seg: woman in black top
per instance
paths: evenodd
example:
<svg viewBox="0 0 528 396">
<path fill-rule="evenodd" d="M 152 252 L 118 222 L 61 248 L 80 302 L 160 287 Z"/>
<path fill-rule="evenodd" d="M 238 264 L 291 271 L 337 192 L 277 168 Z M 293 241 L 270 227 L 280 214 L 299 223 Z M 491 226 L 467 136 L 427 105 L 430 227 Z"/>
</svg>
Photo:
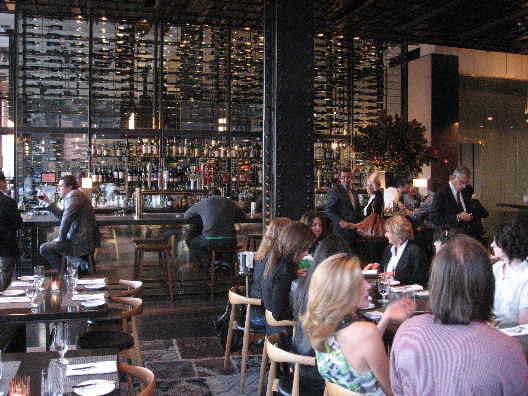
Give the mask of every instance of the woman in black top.
<svg viewBox="0 0 528 396">
<path fill-rule="evenodd" d="M 302 217 L 300 221 L 310 227 L 314 234 L 316 238 L 312 245 L 309 249 L 308 253 L 313 255 L 316 249 L 322 240 L 326 237 L 327 233 L 327 229 L 326 224 L 324 218 L 320 216 L 317 212 L 313 211 L 307 211 Z"/>
<path fill-rule="evenodd" d="M 373 173 L 367 180 L 367 192 L 369 195 L 369 200 L 363 211 L 365 218 L 373 213 L 382 215 L 384 204 L 383 196 L 380 190 L 380 181 L 377 176 L 377 173 Z M 379 263 L 381 260 L 382 254 L 387 245 L 387 241 L 377 241 L 367 240 L 365 246 L 364 261 L 368 263 Z"/>
</svg>

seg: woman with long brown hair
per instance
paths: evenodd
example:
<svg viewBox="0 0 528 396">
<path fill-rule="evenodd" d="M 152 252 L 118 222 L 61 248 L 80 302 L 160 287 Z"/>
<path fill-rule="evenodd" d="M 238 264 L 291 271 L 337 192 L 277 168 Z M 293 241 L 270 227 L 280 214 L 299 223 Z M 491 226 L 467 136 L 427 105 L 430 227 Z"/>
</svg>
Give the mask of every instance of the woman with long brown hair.
<svg viewBox="0 0 528 396">
<path fill-rule="evenodd" d="M 315 239 L 315 235 L 309 227 L 299 221 L 295 221 L 287 225 L 281 232 L 266 264 L 263 279 L 262 295 L 265 308 L 271 312 L 276 321 L 293 320 L 293 312 L 290 304 L 289 297 L 292 281 L 305 272 L 299 272 L 298 267 L 302 259 L 307 253 L 310 246 Z M 268 325 L 269 335 L 273 334 L 273 330 Z"/>
</svg>

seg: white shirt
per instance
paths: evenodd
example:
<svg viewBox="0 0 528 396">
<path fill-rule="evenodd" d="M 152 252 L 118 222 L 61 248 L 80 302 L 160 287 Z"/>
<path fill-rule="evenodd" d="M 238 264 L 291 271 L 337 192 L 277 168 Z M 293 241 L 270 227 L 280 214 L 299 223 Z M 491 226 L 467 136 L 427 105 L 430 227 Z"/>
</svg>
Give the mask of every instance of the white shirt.
<svg viewBox="0 0 528 396">
<path fill-rule="evenodd" d="M 528 264 L 526 260 L 517 265 L 505 278 L 504 271 L 504 266 L 507 264 L 503 261 L 499 261 L 493 265 L 493 271 L 495 278 L 495 285 L 494 308 L 495 313 L 503 322 L 518 322 L 519 314 L 522 309 L 528 308 Z"/>
<path fill-rule="evenodd" d="M 391 251 L 392 255 L 390 260 L 385 271 L 388 272 L 394 271 L 401 257 L 401 256 L 405 249 L 408 242 L 407 240 L 404 244 L 402 244 L 400 248 L 396 250 L 396 249 L 394 245 L 391 247 Z"/>
<path fill-rule="evenodd" d="M 456 190 L 450 180 L 449 184 L 452 192 L 454 196 L 456 202 L 457 201 L 458 203 L 457 198 L 457 190 Z M 462 195 L 460 191 L 460 199 L 463 209 L 463 211 L 467 213 L 466 206 Z"/>
<path fill-rule="evenodd" d="M 367 213 L 367 209 L 369 209 L 371 211 L 369 207 L 370 203 L 374 200 L 375 196 L 375 194 L 371 195 L 367 204 L 364 208 L 364 215 L 366 216 L 370 215 Z"/>
<path fill-rule="evenodd" d="M 394 208 L 398 209 L 398 203 L 400 200 L 400 194 L 398 189 L 394 187 L 388 187 L 390 188 L 386 188 L 384 192 L 384 196 L 385 210 L 389 210 L 391 205 L 391 202 L 394 202 Z"/>
</svg>

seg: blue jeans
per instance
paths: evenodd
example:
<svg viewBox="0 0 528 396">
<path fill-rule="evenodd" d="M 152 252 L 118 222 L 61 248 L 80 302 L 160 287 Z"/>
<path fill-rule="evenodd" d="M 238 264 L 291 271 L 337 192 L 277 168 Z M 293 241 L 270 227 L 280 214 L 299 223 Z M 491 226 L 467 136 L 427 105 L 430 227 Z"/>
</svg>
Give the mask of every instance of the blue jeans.
<svg viewBox="0 0 528 396">
<path fill-rule="evenodd" d="M 189 248 L 194 255 L 198 258 L 201 265 L 207 267 L 209 257 L 207 247 L 227 247 L 236 246 L 237 242 L 236 238 L 207 239 L 203 235 L 199 235 L 190 241 Z"/>
<path fill-rule="evenodd" d="M 56 269 L 61 273 L 62 267 L 62 253 L 71 254 L 73 250 L 72 241 L 59 241 L 61 242 L 53 241 L 48 242 L 44 243 L 40 246 L 40 252 L 43 257 Z"/>
</svg>

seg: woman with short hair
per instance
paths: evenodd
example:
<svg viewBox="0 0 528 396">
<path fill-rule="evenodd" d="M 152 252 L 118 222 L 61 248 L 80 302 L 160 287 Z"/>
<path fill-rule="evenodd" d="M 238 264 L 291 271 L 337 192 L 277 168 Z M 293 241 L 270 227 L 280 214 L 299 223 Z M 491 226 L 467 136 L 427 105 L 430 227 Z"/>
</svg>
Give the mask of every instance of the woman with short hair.
<svg viewBox="0 0 528 396">
<path fill-rule="evenodd" d="M 363 211 L 364 216 L 367 217 L 372 214 L 376 214 L 383 215 L 384 201 L 380 188 L 381 184 L 378 176 L 378 172 L 373 172 L 367 180 L 366 189 L 369 196 L 369 200 Z M 380 262 L 383 252 L 387 245 L 387 240 L 378 241 L 367 239 L 365 245 L 364 257 L 363 258 L 367 263 L 374 262 Z"/>
<path fill-rule="evenodd" d="M 397 300 L 388 305 L 377 326 L 371 322 L 360 320 L 357 314 L 358 310 L 369 306 L 369 290 L 372 286 L 363 279 L 359 258 L 346 254 L 337 254 L 328 258 L 318 265 L 311 278 L 306 313 L 302 318 L 302 326 L 307 337 L 316 352 L 318 369 L 323 378 L 350 390 L 368 395 L 392 395 L 389 374 L 389 363 L 382 338 L 384 331 L 391 320 L 402 320 L 414 311 L 416 305 L 409 299 Z"/>
<path fill-rule="evenodd" d="M 495 313 L 500 320 L 506 322 L 517 322 L 520 324 L 528 323 L 528 264 L 527 260 L 528 250 L 528 230 L 526 225 L 518 221 L 516 221 L 495 232 L 494 242 L 491 245 L 494 251 L 494 256 L 501 260 L 493 265 L 493 271 L 495 278 L 495 292 L 494 309 Z"/>
<path fill-rule="evenodd" d="M 490 261 L 483 245 L 464 234 L 446 244 L 433 260 L 430 284 L 430 299 L 432 314 L 419 315 L 405 321 L 397 331 L 392 347 L 390 376 L 394 394 L 408 396 L 437 395 L 528 395 L 528 366 L 521 346 L 515 339 L 486 324 L 491 319 L 494 291 L 494 279 Z"/>
<path fill-rule="evenodd" d="M 380 263 L 370 263 L 364 269 L 380 269 L 381 272 L 394 277 L 395 280 L 405 284 L 419 284 L 426 287 L 428 280 L 428 267 L 423 252 L 419 246 L 411 241 L 414 237 L 412 225 L 403 215 L 396 215 L 387 220 L 385 227 L 386 232 L 385 235 L 388 239 L 389 245 L 384 252 Z"/>
</svg>

